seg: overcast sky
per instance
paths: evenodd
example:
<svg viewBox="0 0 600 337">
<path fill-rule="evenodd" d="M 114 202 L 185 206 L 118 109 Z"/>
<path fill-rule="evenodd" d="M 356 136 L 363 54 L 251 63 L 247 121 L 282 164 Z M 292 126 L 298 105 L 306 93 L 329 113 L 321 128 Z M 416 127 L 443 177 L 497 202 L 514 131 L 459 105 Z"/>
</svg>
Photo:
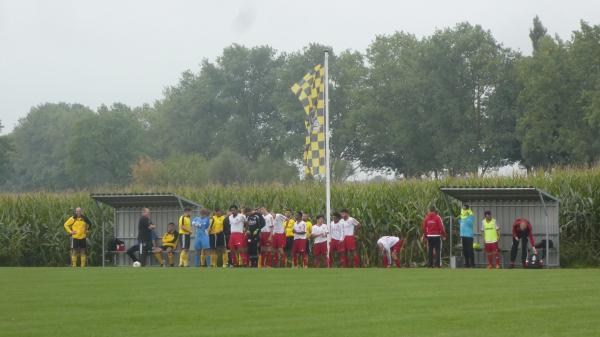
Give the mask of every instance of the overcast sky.
<svg viewBox="0 0 600 337">
<path fill-rule="evenodd" d="M 103 0 L 99 1 L 31 0 L 0 0 L 0 119 L 6 127 L 3 133 L 10 131 L 32 106 L 45 102 L 78 102 L 95 109 L 102 103 L 122 102 L 134 106 L 159 99 L 165 87 L 176 83 L 181 72 L 187 69 L 197 71 L 202 58 L 214 59 L 227 46 L 234 42 L 250 46 L 268 44 L 281 51 L 296 51 L 313 41 L 331 45 L 338 51 L 347 48 L 363 51 L 377 34 L 389 34 L 400 29 L 421 36 L 430 34 L 437 28 L 451 26 L 458 22 L 467 21 L 491 30 L 497 39 L 504 45 L 530 53 L 528 34 L 532 19 L 537 14 L 551 33 L 567 39 L 582 19 L 592 24 L 600 24 L 600 2 L 595 0 L 514 0 L 492 1 L 477 0 L 401 1 L 362 0 L 326 1 L 305 0 L 297 1 L 279 0 L 151 1 Z"/>
</svg>

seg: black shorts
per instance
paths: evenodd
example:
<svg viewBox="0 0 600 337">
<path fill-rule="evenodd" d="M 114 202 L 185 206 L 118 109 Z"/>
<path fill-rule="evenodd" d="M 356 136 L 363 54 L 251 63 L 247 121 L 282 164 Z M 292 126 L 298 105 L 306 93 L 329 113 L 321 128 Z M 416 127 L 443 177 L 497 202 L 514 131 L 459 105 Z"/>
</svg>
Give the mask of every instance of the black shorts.
<svg viewBox="0 0 600 337">
<path fill-rule="evenodd" d="M 224 248 L 225 246 L 225 237 L 223 231 L 219 233 L 213 234 L 209 234 L 210 248 L 213 249 L 220 248 Z"/>
<path fill-rule="evenodd" d="M 179 239 L 179 240 L 181 244 L 181 249 L 190 249 L 191 243 L 191 241 L 190 234 L 180 234 Z"/>
<path fill-rule="evenodd" d="M 294 241 L 294 237 L 292 236 L 288 237 L 286 237 L 286 245 L 285 250 L 291 252 L 291 250 L 293 246 Z"/>
<path fill-rule="evenodd" d="M 71 249 L 86 249 L 86 240 L 85 238 L 81 239 L 79 239 L 71 238 Z"/>
</svg>

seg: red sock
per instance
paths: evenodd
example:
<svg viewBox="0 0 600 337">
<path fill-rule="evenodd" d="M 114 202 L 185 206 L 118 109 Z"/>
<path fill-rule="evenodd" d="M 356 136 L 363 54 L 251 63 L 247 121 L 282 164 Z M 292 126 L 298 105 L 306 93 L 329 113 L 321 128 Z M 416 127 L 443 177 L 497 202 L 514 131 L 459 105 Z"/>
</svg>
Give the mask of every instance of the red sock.
<svg viewBox="0 0 600 337">
<path fill-rule="evenodd" d="M 248 266 L 248 254 L 246 253 L 240 253 L 240 254 L 242 261 L 242 262 L 244 266 Z"/>
<path fill-rule="evenodd" d="M 398 259 L 394 262 L 396 262 L 396 266 L 399 268 L 401 268 L 401 262 L 399 256 Z"/>
<path fill-rule="evenodd" d="M 272 252 L 267 252 L 266 255 L 267 262 L 266 262 L 268 267 L 271 267 L 272 265 Z"/>
<path fill-rule="evenodd" d="M 383 257 L 383 267 L 387 267 L 388 266 L 388 262 L 387 255 L 384 254 Z"/>
<path fill-rule="evenodd" d="M 340 257 L 340 261 L 341 267 L 346 267 L 347 265 L 347 259 L 345 255 L 346 254 L 342 254 Z"/>
<path fill-rule="evenodd" d="M 489 254 L 489 252 L 487 255 L 488 265 L 493 265 L 493 254 Z"/>
<path fill-rule="evenodd" d="M 496 265 L 500 265 L 500 257 L 499 252 L 496 252 L 495 255 Z"/>
<path fill-rule="evenodd" d="M 279 254 L 278 252 L 274 252 L 273 255 L 273 262 L 276 267 L 279 267 Z"/>
<path fill-rule="evenodd" d="M 266 252 L 263 253 L 261 253 L 261 267 L 265 267 L 266 265 L 265 266 L 267 254 Z"/>
<path fill-rule="evenodd" d="M 355 255 L 353 261 L 354 259 L 353 263 L 354 261 L 354 266 L 355 268 L 359 268 L 360 266 L 359 256 Z"/>
<path fill-rule="evenodd" d="M 302 253 L 303 257 L 303 267 L 308 267 L 308 257 L 306 253 Z"/>
<path fill-rule="evenodd" d="M 287 265 L 287 254 L 283 253 L 282 257 L 281 261 L 282 259 L 282 262 L 283 266 L 281 267 L 286 267 Z"/>
<path fill-rule="evenodd" d="M 236 267 L 238 266 L 238 258 L 237 254 L 238 255 L 237 251 L 233 251 L 231 252 L 233 265 Z"/>
<path fill-rule="evenodd" d="M 329 257 L 327 259 L 327 267 L 329 268 L 333 267 L 332 266 L 333 253 L 330 253 Z"/>
</svg>

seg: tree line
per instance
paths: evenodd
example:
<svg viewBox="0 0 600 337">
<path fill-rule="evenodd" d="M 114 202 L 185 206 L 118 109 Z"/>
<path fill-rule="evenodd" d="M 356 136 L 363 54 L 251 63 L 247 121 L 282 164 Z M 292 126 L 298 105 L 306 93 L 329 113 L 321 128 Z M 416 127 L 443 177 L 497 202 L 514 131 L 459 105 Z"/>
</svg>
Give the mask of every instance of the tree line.
<svg viewBox="0 0 600 337">
<path fill-rule="evenodd" d="M 114 184 L 171 185 L 218 183 L 278 182 L 287 183 L 298 180 L 304 141 L 304 112 L 289 88 L 312 67 L 322 62 L 324 50 L 330 50 L 331 143 L 334 179 L 342 180 L 352 173 L 357 163 L 362 170 L 385 170 L 405 177 L 472 174 L 507 164 L 520 163 L 528 169 L 558 165 L 594 165 L 600 156 L 600 26 L 583 22 L 567 41 L 550 34 L 536 16 L 529 35 L 534 50 L 530 55 L 505 47 L 481 26 L 461 23 L 421 38 L 405 32 L 377 36 L 364 52 L 346 50 L 336 53 L 328 46 L 312 44 L 297 52 L 278 52 L 269 46 L 247 47 L 235 44 L 227 47 L 215 61 L 202 60 L 199 72 L 185 71 L 177 84 L 166 89 L 163 96 L 152 104 L 134 107 L 116 103 L 93 110 L 80 104 L 46 103 L 32 108 L 11 133 L 0 138 L 0 183 L 4 190 L 68 189 Z"/>
</svg>

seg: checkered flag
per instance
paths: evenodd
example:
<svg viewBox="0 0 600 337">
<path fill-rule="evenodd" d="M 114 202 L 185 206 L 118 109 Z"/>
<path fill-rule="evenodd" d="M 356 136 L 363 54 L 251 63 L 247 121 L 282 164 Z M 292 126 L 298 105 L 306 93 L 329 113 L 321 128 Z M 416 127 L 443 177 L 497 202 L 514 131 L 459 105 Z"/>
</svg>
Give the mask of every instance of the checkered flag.
<svg viewBox="0 0 600 337">
<path fill-rule="evenodd" d="M 292 92 L 294 93 L 302 104 L 306 114 L 305 125 L 306 129 L 304 159 L 305 163 L 305 174 L 314 176 L 325 174 L 325 134 L 324 125 L 325 121 L 324 110 L 324 68 L 319 64 L 314 67 L 313 70 L 306 74 L 303 79 L 291 87 Z"/>
</svg>

